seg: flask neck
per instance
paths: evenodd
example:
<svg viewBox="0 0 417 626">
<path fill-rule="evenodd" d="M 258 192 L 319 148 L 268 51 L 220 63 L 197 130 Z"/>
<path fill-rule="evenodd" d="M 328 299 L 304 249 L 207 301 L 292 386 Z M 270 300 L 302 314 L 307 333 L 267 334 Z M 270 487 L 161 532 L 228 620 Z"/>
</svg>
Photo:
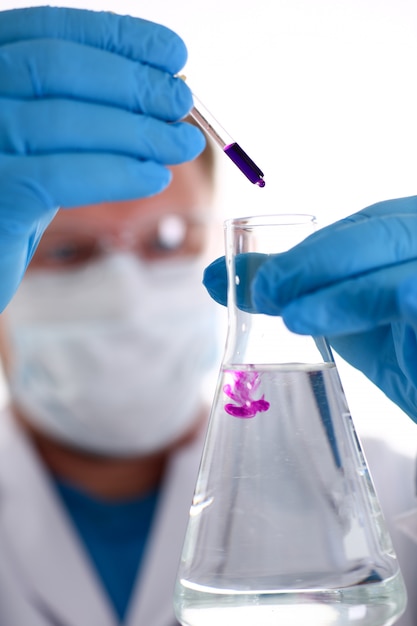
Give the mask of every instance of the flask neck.
<svg viewBox="0 0 417 626">
<path fill-rule="evenodd" d="M 281 317 L 247 313 L 238 309 L 236 305 L 228 304 L 228 331 L 223 364 L 228 367 L 239 365 L 301 365 L 305 364 L 316 365 L 327 363 L 332 365 L 334 362 L 331 350 L 325 338 L 300 335 L 295 334 L 288 330 Z"/>
<path fill-rule="evenodd" d="M 259 265 L 259 254 L 252 253 L 271 254 L 280 253 L 299 242 L 314 231 L 314 220 L 309 216 L 263 216 L 228 220 L 225 225 L 226 256 L 228 280 L 228 331 L 223 362 L 224 366 L 249 365 L 301 365 L 305 364 L 316 365 L 334 362 L 329 345 L 324 338 L 314 338 L 293 333 L 286 327 L 281 317 L 251 312 L 241 309 L 243 300 L 248 306 L 251 302 L 250 293 L 250 278 Z M 239 263 L 236 262 L 240 254 Z"/>
</svg>

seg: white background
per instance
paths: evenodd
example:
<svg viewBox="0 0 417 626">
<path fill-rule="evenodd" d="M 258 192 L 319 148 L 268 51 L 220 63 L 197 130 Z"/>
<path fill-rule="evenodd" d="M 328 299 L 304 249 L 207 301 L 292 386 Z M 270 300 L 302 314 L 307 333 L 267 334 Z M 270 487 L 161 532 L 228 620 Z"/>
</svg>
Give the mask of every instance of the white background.
<svg viewBox="0 0 417 626">
<path fill-rule="evenodd" d="M 262 190 L 250 184 L 225 156 L 220 154 L 217 207 L 221 217 L 276 212 L 297 212 L 314 213 L 322 225 L 329 223 L 380 200 L 417 194 L 417 0 L 209 0 L 205 3 L 197 0 L 67 0 L 53 5 L 102 10 L 111 10 L 161 22 L 175 30 L 184 38 L 189 51 L 189 61 L 184 69 L 189 85 L 232 137 L 239 142 L 265 173 L 266 187 Z M 414 455 L 417 445 L 417 427 L 364 378 L 339 360 L 339 369 L 346 394 L 359 434 L 377 434 L 388 439 L 392 445 Z M 28 2 L 0 0 L 1 9 L 29 6 Z"/>
</svg>

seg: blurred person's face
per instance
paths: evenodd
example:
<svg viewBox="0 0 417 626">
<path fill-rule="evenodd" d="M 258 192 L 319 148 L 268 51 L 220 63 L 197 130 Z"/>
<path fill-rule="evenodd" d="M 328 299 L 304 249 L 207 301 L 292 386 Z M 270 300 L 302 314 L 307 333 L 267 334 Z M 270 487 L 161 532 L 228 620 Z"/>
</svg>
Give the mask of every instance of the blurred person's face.
<svg viewBox="0 0 417 626">
<path fill-rule="evenodd" d="M 169 187 L 159 195 L 144 199 L 120 202 L 104 203 L 59 211 L 41 240 L 30 265 L 30 270 L 56 271 L 80 267 L 97 259 L 112 250 L 128 250 L 139 256 L 144 263 L 195 257 L 204 253 L 211 216 L 210 207 L 212 191 L 210 182 L 200 162 L 195 161 L 172 168 L 173 178 Z"/>
<path fill-rule="evenodd" d="M 61 210 L 44 235 L 19 290 L 7 310 L 15 359 L 10 369 L 9 383 L 12 400 L 35 428 L 62 442 L 90 452 L 112 456 L 143 455 L 162 449 L 183 436 L 195 421 L 200 408 L 202 378 L 212 365 L 215 354 L 214 308 L 201 283 L 204 255 L 210 218 L 211 185 L 200 163 L 196 161 L 172 168 L 173 182 L 162 194 L 146 199 Z"/>
</svg>

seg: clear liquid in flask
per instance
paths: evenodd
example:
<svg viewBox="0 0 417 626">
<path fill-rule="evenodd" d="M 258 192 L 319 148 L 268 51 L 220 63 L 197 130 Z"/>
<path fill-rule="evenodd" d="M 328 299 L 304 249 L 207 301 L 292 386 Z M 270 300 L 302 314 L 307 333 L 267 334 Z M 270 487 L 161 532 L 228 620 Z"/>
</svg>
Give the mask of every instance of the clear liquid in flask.
<svg viewBox="0 0 417 626">
<path fill-rule="evenodd" d="M 320 591 L 300 591 L 296 592 L 264 593 L 260 592 L 244 594 L 234 593 L 218 593 L 213 589 L 199 589 L 187 587 L 187 581 L 182 581 L 182 587 L 178 592 L 185 606 L 180 617 L 182 626 L 228 626 L 236 624 L 243 626 L 323 626 L 389 626 L 397 621 L 399 608 L 398 600 L 403 594 L 403 584 L 399 572 L 390 579 L 358 587 Z"/>
<path fill-rule="evenodd" d="M 192 506 L 175 596 L 176 615 L 183 626 L 223 626 L 238 623 L 242 626 L 305 626 L 380 626 L 394 623 L 404 608 L 406 599 L 403 582 L 361 449 L 351 421 L 334 363 L 321 363 L 317 365 L 265 365 L 224 367 L 219 380 Z"/>
</svg>

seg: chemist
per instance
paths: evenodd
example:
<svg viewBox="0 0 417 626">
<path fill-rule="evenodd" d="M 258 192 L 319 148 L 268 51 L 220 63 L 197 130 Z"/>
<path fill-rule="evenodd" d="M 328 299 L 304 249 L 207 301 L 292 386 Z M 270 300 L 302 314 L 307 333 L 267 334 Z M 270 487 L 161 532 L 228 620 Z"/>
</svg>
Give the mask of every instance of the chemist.
<svg viewBox="0 0 417 626">
<path fill-rule="evenodd" d="M 111 14 L 41 7 L 0 13 L 0 253 L 1 349 L 11 402 L 0 418 L 0 626 L 174 626 L 172 593 L 200 456 L 207 414 L 201 384 L 215 357 L 215 308 L 201 284 L 208 239 L 213 186 L 213 153 L 199 130 L 183 120 L 193 103 L 186 83 L 172 77 L 186 62 L 185 45 L 175 34 L 159 25 Z"/>
</svg>

